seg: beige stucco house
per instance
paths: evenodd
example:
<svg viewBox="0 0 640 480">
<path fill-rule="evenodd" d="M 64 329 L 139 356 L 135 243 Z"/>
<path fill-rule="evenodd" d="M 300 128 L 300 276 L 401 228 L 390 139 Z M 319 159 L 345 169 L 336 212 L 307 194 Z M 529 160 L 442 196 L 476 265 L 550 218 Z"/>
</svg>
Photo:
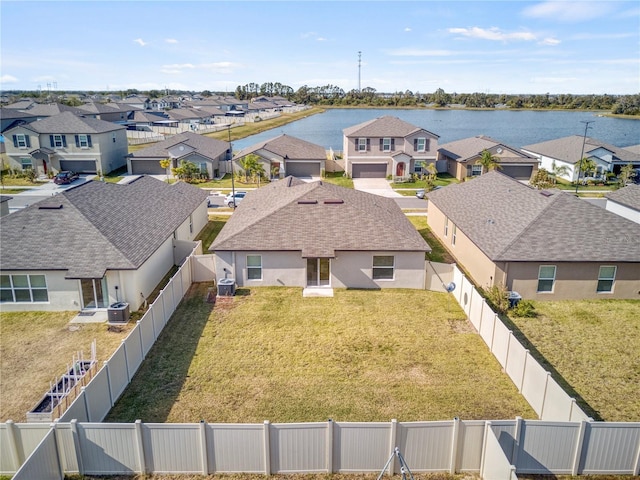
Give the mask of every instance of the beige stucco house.
<svg viewBox="0 0 640 480">
<path fill-rule="evenodd" d="M 401 178 L 406 178 L 412 173 L 422 173 L 428 164 L 435 162 L 439 136 L 433 133 L 392 116 L 384 116 L 347 128 L 343 130 L 343 151 L 346 173 L 353 178 L 385 178 L 389 176 Z"/>
<path fill-rule="evenodd" d="M 106 309 L 113 302 L 128 302 L 132 311 L 137 310 L 172 267 L 180 264 L 196 245 L 194 239 L 207 222 L 207 195 L 203 190 L 180 181 L 172 185 L 150 177 L 143 176 L 127 184 L 118 184 L 90 181 L 4 217 L 0 219 L 0 298 L 2 311 L 93 311 Z"/>
<path fill-rule="evenodd" d="M 543 300 L 588 299 L 640 299 L 640 225 L 560 190 L 543 191 L 537 190 L 496 171 L 492 171 L 469 182 L 453 184 L 428 194 L 428 224 L 435 234 L 480 287 L 486 288 L 495 285 L 505 285 L 508 290 L 517 291 L 524 299 Z"/>
<path fill-rule="evenodd" d="M 41 176 L 66 170 L 82 173 L 108 173 L 125 165 L 128 146 L 125 127 L 98 119 L 82 117 L 68 111 L 30 123 L 13 127 L 4 132 L 6 140 L 6 154 L 11 168 L 18 170 L 33 168 Z"/>
<path fill-rule="evenodd" d="M 215 252 L 215 266 L 217 279 L 234 279 L 237 286 L 291 286 L 328 289 L 337 288 L 425 288 L 425 253 L 431 249 L 392 199 L 353 190 L 320 181 L 306 183 L 291 176 L 248 193 L 211 246 L 210 251 Z"/>
</svg>

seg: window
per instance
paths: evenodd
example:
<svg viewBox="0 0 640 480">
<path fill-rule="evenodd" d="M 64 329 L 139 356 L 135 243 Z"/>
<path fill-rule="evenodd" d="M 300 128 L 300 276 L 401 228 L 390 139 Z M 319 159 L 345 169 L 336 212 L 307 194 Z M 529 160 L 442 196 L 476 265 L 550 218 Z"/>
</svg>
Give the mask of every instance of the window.
<svg viewBox="0 0 640 480">
<path fill-rule="evenodd" d="M 449 222 L 448 218 L 445 218 L 444 231 L 444 237 L 446 238 L 448 235 L 449 226 Z"/>
<path fill-rule="evenodd" d="M 473 176 L 477 176 L 482 174 L 482 165 L 472 165 L 471 170 L 471 175 Z"/>
<path fill-rule="evenodd" d="M 13 139 L 14 147 L 23 149 L 28 148 L 30 148 L 30 140 L 28 135 L 22 134 L 15 134 L 17 135 L 13 135 Z"/>
<path fill-rule="evenodd" d="M 366 151 L 367 149 L 367 143 L 368 143 L 366 138 L 360 138 L 358 139 L 357 140 L 357 150 L 360 151 Z"/>
<path fill-rule="evenodd" d="M 81 148 L 91 148 L 92 146 L 91 137 L 90 135 L 86 135 L 82 134 L 84 135 L 76 135 L 75 138 L 76 147 Z"/>
<path fill-rule="evenodd" d="M 207 164 L 206 162 L 202 162 L 200 163 L 199 164 L 199 170 L 201 174 L 208 174 Z"/>
<path fill-rule="evenodd" d="M 29 302 L 48 302 L 48 294 L 45 277 L 44 275 L 0 275 L 0 302 L 4 303 Z"/>
<path fill-rule="evenodd" d="M 452 237 L 451 242 L 452 246 L 455 246 L 456 242 L 457 230 L 457 226 L 454 224 L 452 228 Z"/>
<path fill-rule="evenodd" d="M 613 286 L 616 274 L 617 266 L 600 266 L 599 271 L 597 287 L 597 293 L 613 293 Z"/>
<path fill-rule="evenodd" d="M 425 162 L 423 161 L 415 161 L 414 166 L 414 173 L 421 174 L 423 173 L 424 166 Z"/>
<path fill-rule="evenodd" d="M 553 288 L 555 279 L 556 271 L 556 265 L 541 265 L 539 268 L 538 283 L 537 292 L 553 292 Z"/>
<path fill-rule="evenodd" d="M 32 169 L 33 167 L 32 158 L 30 157 L 24 157 L 20 159 L 21 165 L 23 170 Z"/>
<path fill-rule="evenodd" d="M 393 280 L 394 276 L 394 256 L 373 256 L 373 274 L 372 276 L 374 280 Z"/>
<path fill-rule="evenodd" d="M 427 139 L 425 138 L 416 138 L 414 142 L 414 150 L 417 152 L 425 152 L 427 149 Z"/>
<path fill-rule="evenodd" d="M 52 148 L 62 148 L 67 147 L 66 136 L 67 135 L 54 134 L 56 135 L 50 135 L 50 143 Z"/>
<path fill-rule="evenodd" d="M 382 148 L 381 149 L 382 151 L 387 152 L 391 151 L 392 147 L 392 143 L 391 138 L 385 138 L 381 139 Z"/>
<path fill-rule="evenodd" d="M 262 280 L 262 266 L 261 255 L 247 255 L 247 280 Z"/>
</svg>

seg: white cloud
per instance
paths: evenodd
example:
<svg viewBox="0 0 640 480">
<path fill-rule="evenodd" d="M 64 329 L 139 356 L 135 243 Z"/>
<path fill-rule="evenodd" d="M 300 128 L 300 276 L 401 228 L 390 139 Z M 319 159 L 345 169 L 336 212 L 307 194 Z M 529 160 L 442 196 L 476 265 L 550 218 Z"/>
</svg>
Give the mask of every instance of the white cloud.
<svg viewBox="0 0 640 480">
<path fill-rule="evenodd" d="M 17 78 L 11 75 L 5 74 L 1 76 L 0 77 L 0 82 L 1 84 L 10 83 L 15 83 L 19 80 Z"/>
<path fill-rule="evenodd" d="M 413 30 L 409 27 L 407 27 L 403 30 L 406 32 L 410 32 Z"/>
<path fill-rule="evenodd" d="M 541 45 L 543 45 L 554 46 L 560 44 L 561 42 L 560 40 L 553 38 L 549 37 L 544 39 L 538 43 Z"/>
<path fill-rule="evenodd" d="M 436 57 L 453 55 L 455 52 L 448 50 L 430 50 L 407 48 L 402 48 L 398 49 L 386 50 L 384 52 L 391 56 L 399 56 L 422 57 Z"/>
<path fill-rule="evenodd" d="M 178 42 L 178 40 L 172 38 L 169 38 L 165 39 L 165 42 L 171 44 L 177 44 Z"/>
<path fill-rule="evenodd" d="M 488 40 L 495 41 L 501 41 L 505 42 L 513 40 L 514 41 L 531 41 L 536 40 L 536 36 L 530 32 L 518 32 L 508 33 L 502 32 L 498 27 L 492 27 L 488 29 L 477 27 L 470 28 L 449 28 L 447 32 L 460 35 L 465 37 Z"/>
<path fill-rule="evenodd" d="M 148 45 L 148 43 L 143 41 L 141 38 L 136 38 L 138 39 L 133 40 L 134 42 L 139 44 L 139 45 L 143 47 L 147 45 Z"/>
<path fill-rule="evenodd" d="M 613 5 L 607 2 L 577 1 L 547 1 L 526 7 L 522 12 L 523 16 L 530 18 L 538 18 L 560 22 L 569 23 L 575 23 L 594 19 L 598 18 L 611 11 Z"/>
<path fill-rule="evenodd" d="M 316 40 L 320 42 L 328 41 L 327 40 L 327 39 L 323 37 L 318 37 Z"/>
<path fill-rule="evenodd" d="M 200 70 L 209 71 L 217 73 L 232 73 L 237 68 L 241 66 L 240 64 L 229 62 L 211 62 L 213 63 L 193 64 L 189 63 L 179 64 L 169 64 L 161 66 L 161 72 L 167 74 L 181 74 L 188 70 Z"/>
<path fill-rule="evenodd" d="M 541 84 L 559 84 L 563 83 L 574 82 L 579 79 L 575 77 L 534 77 L 530 79 L 530 83 Z"/>
</svg>

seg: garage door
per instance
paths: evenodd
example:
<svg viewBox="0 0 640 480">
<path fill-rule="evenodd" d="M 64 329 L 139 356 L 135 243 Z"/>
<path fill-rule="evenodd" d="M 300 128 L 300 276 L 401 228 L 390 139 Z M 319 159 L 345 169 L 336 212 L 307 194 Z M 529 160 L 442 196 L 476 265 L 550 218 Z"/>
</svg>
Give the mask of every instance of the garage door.
<svg viewBox="0 0 640 480">
<path fill-rule="evenodd" d="M 146 174 L 155 175 L 162 175 L 167 173 L 165 169 L 161 166 L 158 160 L 131 160 L 131 167 L 132 171 L 131 174 L 138 175 Z"/>
<path fill-rule="evenodd" d="M 95 160 L 60 160 L 60 170 L 64 170 L 71 171 L 79 173 L 97 173 Z"/>
<path fill-rule="evenodd" d="M 352 164 L 352 178 L 386 178 L 387 167 L 386 163 L 379 163 L 375 164 Z"/>
<path fill-rule="evenodd" d="M 320 162 L 286 162 L 286 175 L 291 175 L 297 177 L 307 177 L 320 176 Z"/>
<path fill-rule="evenodd" d="M 533 167 L 530 165 L 503 165 L 501 172 L 515 179 L 520 180 L 530 180 L 532 175 Z"/>
</svg>

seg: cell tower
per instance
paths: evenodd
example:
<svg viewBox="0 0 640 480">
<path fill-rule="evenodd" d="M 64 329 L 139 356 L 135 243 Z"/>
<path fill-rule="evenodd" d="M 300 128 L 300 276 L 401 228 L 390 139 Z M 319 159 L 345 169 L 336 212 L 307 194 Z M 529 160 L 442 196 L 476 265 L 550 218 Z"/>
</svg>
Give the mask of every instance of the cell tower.
<svg viewBox="0 0 640 480">
<path fill-rule="evenodd" d="M 362 93 L 361 92 L 361 56 L 362 52 L 360 51 L 358 51 L 358 92 Z"/>
</svg>

